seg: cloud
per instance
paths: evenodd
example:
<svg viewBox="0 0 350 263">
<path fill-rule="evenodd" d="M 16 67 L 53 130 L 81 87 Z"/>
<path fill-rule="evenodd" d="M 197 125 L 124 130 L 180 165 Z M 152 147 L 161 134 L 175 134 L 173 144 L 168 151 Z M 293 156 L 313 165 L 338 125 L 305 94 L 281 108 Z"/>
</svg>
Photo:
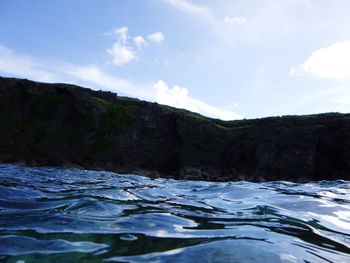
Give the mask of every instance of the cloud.
<svg viewBox="0 0 350 263">
<path fill-rule="evenodd" d="M 114 30 L 114 33 L 117 38 L 117 42 L 115 42 L 112 46 L 112 47 L 107 49 L 107 53 L 111 55 L 112 57 L 113 64 L 117 66 L 120 66 L 131 62 L 137 58 L 136 53 L 136 51 L 131 47 L 127 45 L 128 37 L 128 27 L 121 27 Z"/>
<path fill-rule="evenodd" d="M 52 62 L 35 58 L 17 53 L 10 49 L 0 44 L 0 73 L 4 73 L 13 76 L 31 79 L 31 80 L 51 83 L 56 82 L 74 84 L 89 87 L 95 89 L 102 89 L 111 91 L 150 101 L 155 101 L 161 104 L 166 104 L 175 107 L 183 108 L 212 117 L 226 119 L 236 119 L 241 117 L 231 111 L 215 107 L 207 104 L 199 100 L 190 97 L 187 89 L 179 86 L 169 88 L 164 81 L 158 81 L 155 83 L 138 83 L 130 81 L 108 73 L 104 71 L 96 65 L 77 65 L 69 63 L 59 62 Z"/>
<path fill-rule="evenodd" d="M 129 63 L 137 59 L 139 54 L 141 50 L 147 43 L 145 39 L 140 35 L 133 37 L 133 47 L 129 42 L 128 27 L 123 26 L 123 27 L 116 28 L 113 32 L 113 35 L 117 37 L 117 41 L 111 47 L 107 49 L 107 53 L 112 57 L 113 64 L 117 66 L 121 66 Z M 147 36 L 147 37 L 150 42 L 156 43 L 160 43 L 164 41 L 165 37 L 163 33 L 159 32 L 156 32 Z"/>
<path fill-rule="evenodd" d="M 349 17 L 346 12 L 349 8 L 349 1 L 323 1 L 319 2 L 307 0 L 281 1 L 276 0 L 224 1 L 175 0 L 162 0 L 162 2 L 173 8 L 186 14 L 197 20 L 201 19 L 202 25 L 207 27 L 208 31 L 214 38 L 219 45 L 223 43 L 229 48 L 240 46 L 245 46 L 245 44 L 256 44 L 261 42 L 272 43 L 280 43 L 285 41 L 290 43 L 291 39 L 294 35 L 294 39 L 307 38 L 310 45 L 316 40 L 315 33 L 320 34 L 321 38 L 317 38 L 317 43 L 322 43 L 323 39 L 340 38 L 348 37 L 350 31 L 348 26 L 349 22 Z"/>
<path fill-rule="evenodd" d="M 107 49 L 108 54 L 109 54 L 112 56 L 113 60 L 113 64 L 117 66 L 123 65 L 128 63 L 136 59 L 136 52 L 132 48 L 122 44 L 123 43 L 116 42 L 118 43 L 114 43 L 111 48 Z"/>
<path fill-rule="evenodd" d="M 233 4 L 225 4 L 224 8 L 225 12 L 215 12 L 221 5 L 216 1 L 210 2 L 211 6 L 207 5 L 203 5 L 194 3 L 194 1 L 184 0 L 164 0 L 162 1 L 174 8 L 187 14 L 191 16 L 205 26 L 207 31 L 215 37 L 215 42 L 220 45 L 223 44 L 228 43 L 231 49 L 233 42 L 236 46 L 238 41 L 231 41 L 237 39 L 241 30 L 243 25 L 247 23 L 248 19 L 241 15 L 237 16 L 236 15 L 230 16 L 223 16 L 222 14 L 232 13 L 236 14 L 238 12 L 235 10 L 231 11 Z M 215 51 L 217 48 L 212 47 Z"/>
<path fill-rule="evenodd" d="M 112 91 L 125 94 L 142 99 L 146 99 L 149 100 L 153 98 L 152 93 L 153 92 L 151 83 L 141 84 L 132 82 L 116 76 L 107 73 L 103 71 L 95 65 L 90 65 L 86 66 L 72 66 L 64 68 L 64 73 L 80 81 L 83 81 L 87 83 L 94 84 L 99 87 Z"/>
<path fill-rule="evenodd" d="M 165 0 L 163 1 L 178 9 L 182 11 L 206 20 L 214 20 L 214 17 L 211 10 L 206 6 L 204 5 L 198 5 L 194 4 L 187 0 Z"/>
<path fill-rule="evenodd" d="M 197 99 L 190 97 L 187 89 L 183 87 L 176 85 L 171 89 L 164 81 L 160 80 L 155 83 L 154 87 L 156 92 L 155 99 L 158 103 L 180 108 L 186 109 L 190 111 L 196 112 L 209 117 L 218 118 L 225 120 L 229 120 L 238 119 L 242 117 L 230 110 L 228 110 L 209 105 Z"/>
<path fill-rule="evenodd" d="M 163 33 L 161 32 L 156 32 L 154 33 L 147 36 L 147 37 L 149 40 L 150 41 L 154 43 L 160 43 L 164 41 L 165 39 L 165 37 Z"/>
<path fill-rule="evenodd" d="M 305 62 L 296 67 L 292 67 L 290 71 L 290 76 L 297 75 L 313 75 L 322 78 L 345 79 L 350 79 L 350 41 L 341 42 L 335 43 L 325 48 L 322 48 L 313 52 Z"/>
<path fill-rule="evenodd" d="M 0 72 L 14 76 L 23 78 L 27 78 L 36 81 L 52 83 L 55 82 L 61 82 L 85 86 L 95 89 L 101 89 L 101 88 L 143 99 L 151 100 L 153 97 L 154 91 L 152 83 L 141 84 L 132 82 L 107 73 L 103 71 L 95 65 L 86 65 L 82 66 L 69 63 L 46 61 L 15 53 L 14 51 L 4 46 L 0 45 Z"/>
<path fill-rule="evenodd" d="M 241 25 L 247 23 L 247 19 L 242 17 L 228 17 L 228 16 L 224 18 L 224 23 L 230 26 Z"/>
<path fill-rule="evenodd" d="M 37 62 L 33 62 L 29 56 L 23 56 L 17 57 L 12 50 L 4 46 L 0 45 L 0 72 L 12 74 L 19 76 L 23 76 L 26 75 L 35 80 L 43 82 L 48 82 L 55 81 L 57 75 L 55 71 L 47 71 L 41 64 Z"/>
<path fill-rule="evenodd" d="M 211 26 L 212 30 L 217 31 L 224 30 L 223 26 L 226 25 L 232 26 L 237 25 L 242 25 L 247 23 L 247 18 L 240 16 L 226 16 L 223 18 L 214 14 L 213 10 L 209 6 L 203 5 L 194 4 L 188 0 L 163 0 L 164 2 L 169 4 L 173 7 L 179 10 L 196 17 L 201 19 L 209 25 Z"/>
<path fill-rule="evenodd" d="M 134 36 L 134 40 L 133 38 L 135 45 L 140 49 L 143 45 L 147 44 L 146 43 L 145 39 L 141 36 L 136 36 L 135 38 Z"/>
<path fill-rule="evenodd" d="M 126 26 L 118 28 L 117 27 L 114 31 L 114 34 L 118 37 L 118 41 L 123 44 L 126 44 L 127 43 L 128 35 L 128 27 L 124 27 Z"/>
<path fill-rule="evenodd" d="M 311 106 L 308 114 L 312 113 L 329 112 L 338 112 L 349 113 L 350 97 L 350 91 L 348 85 L 343 85 L 339 86 L 335 84 L 331 84 L 331 85 L 313 92 L 304 91 L 303 96 L 296 100 L 291 100 L 278 109 L 281 112 L 287 113 L 292 112 L 296 112 L 300 109 L 305 107 L 306 105 Z"/>
</svg>

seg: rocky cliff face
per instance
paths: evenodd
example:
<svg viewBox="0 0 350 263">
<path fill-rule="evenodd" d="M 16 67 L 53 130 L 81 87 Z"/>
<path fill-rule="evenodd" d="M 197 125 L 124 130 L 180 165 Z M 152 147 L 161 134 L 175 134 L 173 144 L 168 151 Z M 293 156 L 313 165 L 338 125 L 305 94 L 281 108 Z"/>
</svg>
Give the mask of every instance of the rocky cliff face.
<svg viewBox="0 0 350 263">
<path fill-rule="evenodd" d="M 208 118 L 190 112 L 152 103 L 117 96 L 109 92 L 98 92 L 67 84 L 44 84 L 21 79 L 0 78 L 0 162 L 6 162 L 37 166 L 74 166 L 89 169 L 100 169 L 125 173 L 133 173 L 154 177 L 169 177 L 179 179 L 196 179 L 217 181 L 240 180 L 258 181 L 269 180 L 300 180 L 343 179 L 350 180 L 350 114 L 327 114 L 303 116 L 290 116 L 226 122 Z"/>
</svg>

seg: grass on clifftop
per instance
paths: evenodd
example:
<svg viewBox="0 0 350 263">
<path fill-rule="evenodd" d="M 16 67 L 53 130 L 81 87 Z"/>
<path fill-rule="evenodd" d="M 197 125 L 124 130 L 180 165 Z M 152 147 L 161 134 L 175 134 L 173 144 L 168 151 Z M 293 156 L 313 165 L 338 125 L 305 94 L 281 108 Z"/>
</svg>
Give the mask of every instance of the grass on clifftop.
<svg viewBox="0 0 350 263">
<path fill-rule="evenodd" d="M 157 104 L 164 108 L 184 115 L 195 119 L 199 121 L 207 121 L 213 123 L 220 128 L 227 129 L 236 129 L 251 128 L 275 124 L 292 125 L 300 121 L 316 121 L 320 119 L 339 119 L 350 118 L 350 114 L 344 114 L 336 112 L 324 113 L 320 114 L 300 115 L 288 115 L 269 117 L 260 118 L 252 119 L 245 119 L 226 121 L 219 119 L 207 117 L 198 113 L 187 110 L 166 105 Z M 126 97 L 117 97 L 118 101 L 128 104 L 135 105 L 143 101 L 137 99 Z"/>
</svg>

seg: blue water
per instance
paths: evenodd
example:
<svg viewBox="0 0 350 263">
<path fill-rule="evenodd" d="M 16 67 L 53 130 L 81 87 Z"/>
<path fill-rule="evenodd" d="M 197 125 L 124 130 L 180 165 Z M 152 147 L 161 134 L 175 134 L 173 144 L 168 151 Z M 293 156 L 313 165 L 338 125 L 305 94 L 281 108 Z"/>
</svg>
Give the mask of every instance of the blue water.
<svg viewBox="0 0 350 263">
<path fill-rule="evenodd" d="M 324 181 L 316 183 L 301 184 L 286 182 L 259 183 L 239 182 L 222 183 L 158 179 L 154 180 L 134 175 L 118 175 L 113 173 L 51 168 L 27 168 L 11 165 L 0 165 L 0 262 L 185 262 L 337 262 L 350 262 L 350 182 L 342 181 Z"/>
</svg>

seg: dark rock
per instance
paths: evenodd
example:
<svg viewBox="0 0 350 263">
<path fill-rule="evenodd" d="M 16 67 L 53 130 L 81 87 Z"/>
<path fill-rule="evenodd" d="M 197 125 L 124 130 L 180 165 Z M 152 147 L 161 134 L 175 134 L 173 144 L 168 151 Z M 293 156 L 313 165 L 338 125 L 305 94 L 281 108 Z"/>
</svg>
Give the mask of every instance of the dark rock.
<svg viewBox="0 0 350 263">
<path fill-rule="evenodd" d="M 341 179 L 350 180 L 350 114 L 331 113 L 318 115 L 273 117 L 253 120 L 224 121 L 208 118 L 192 112 L 161 105 L 118 96 L 113 92 L 95 91 L 68 84 L 47 84 L 18 79 L 0 78 L 0 162 L 37 166 L 57 166 L 104 170 L 126 173 L 134 173 L 154 178 L 159 177 L 182 179 L 221 181 L 238 180 L 259 181 L 282 180 L 300 181 Z"/>
<path fill-rule="evenodd" d="M 104 91 L 100 90 L 98 91 L 94 94 L 95 96 L 100 98 L 106 100 L 112 101 L 117 98 L 117 94 L 109 91 Z"/>
</svg>

